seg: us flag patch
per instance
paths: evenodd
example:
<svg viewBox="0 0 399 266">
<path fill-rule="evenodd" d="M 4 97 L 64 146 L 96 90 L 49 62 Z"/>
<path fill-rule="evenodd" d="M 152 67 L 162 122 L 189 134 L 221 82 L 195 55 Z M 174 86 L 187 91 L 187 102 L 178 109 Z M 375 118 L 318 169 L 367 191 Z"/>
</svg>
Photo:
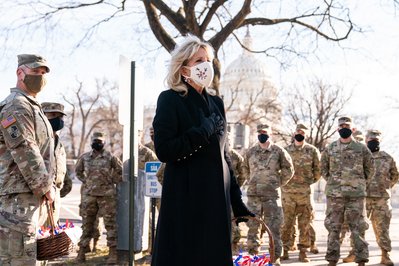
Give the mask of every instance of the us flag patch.
<svg viewBox="0 0 399 266">
<path fill-rule="evenodd" d="M 3 128 L 7 128 L 8 127 L 16 122 L 16 120 L 12 115 L 8 117 L 9 118 L 3 119 L 1 122 L 1 126 L 2 124 Z"/>
</svg>

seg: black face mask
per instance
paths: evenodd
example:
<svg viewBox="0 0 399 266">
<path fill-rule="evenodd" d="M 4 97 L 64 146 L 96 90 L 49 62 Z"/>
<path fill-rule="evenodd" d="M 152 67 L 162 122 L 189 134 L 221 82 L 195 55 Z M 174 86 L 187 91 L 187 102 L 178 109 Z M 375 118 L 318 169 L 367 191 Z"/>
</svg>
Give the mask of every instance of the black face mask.
<svg viewBox="0 0 399 266">
<path fill-rule="evenodd" d="M 338 130 L 340 136 L 345 139 L 350 137 L 352 134 L 352 130 L 348 128 L 341 128 L 340 130 L 339 128 L 339 132 Z"/>
<path fill-rule="evenodd" d="M 259 134 L 258 137 L 259 142 L 261 143 L 265 143 L 269 138 L 270 137 L 266 134 Z"/>
<path fill-rule="evenodd" d="M 296 141 L 301 142 L 306 138 L 301 134 L 296 134 L 294 137 Z"/>
<path fill-rule="evenodd" d="M 57 117 L 55 118 L 49 119 L 49 121 L 52 127 L 53 131 L 57 131 L 62 129 L 64 127 L 64 123 L 63 119 L 59 118 L 61 117 Z"/>
<path fill-rule="evenodd" d="M 103 143 L 99 143 L 96 142 L 92 143 L 91 147 L 95 150 L 97 151 L 101 151 L 104 147 L 104 144 Z"/>
<path fill-rule="evenodd" d="M 371 152 L 376 152 L 380 150 L 380 142 L 377 140 L 371 140 L 367 142 L 367 146 Z"/>
</svg>

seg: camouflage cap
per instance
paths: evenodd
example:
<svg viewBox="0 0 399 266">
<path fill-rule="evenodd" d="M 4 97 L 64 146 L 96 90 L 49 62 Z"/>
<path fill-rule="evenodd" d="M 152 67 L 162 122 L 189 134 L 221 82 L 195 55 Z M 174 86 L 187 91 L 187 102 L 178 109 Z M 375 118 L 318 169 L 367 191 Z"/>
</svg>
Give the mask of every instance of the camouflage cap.
<svg viewBox="0 0 399 266">
<path fill-rule="evenodd" d="M 265 123 L 261 124 L 258 124 L 257 126 L 257 130 L 258 132 L 264 130 L 270 130 L 271 128 L 269 124 Z"/>
<path fill-rule="evenodd" d="M 105 133 L 103 132 L 94 132 L 91 138 L 93 140 L 100 140 L 105 141 Z"/>
<path fill-rule="evenodd" d="M 365 139 L 365 137 L 362 132 L 363 131 L 357 130 L 354 132 L 352 133 L 354 134 L 352 134 L 354 138 L 358 141 L 364 141 Z"/>
<path fill-rule="evenodd" d="M 27 66 L 29 68 L 35 68 L 42 67 L 46 67 L 48 73 L 49 72 L 50 72 L 46 59 L 45 60 L 42 56 L 33 54 L 21 54 L 17 56 L 18 58 L 18 67 L 22 66 L 23 65 Z"/>
<path fill-rule="evenodd" d="M 366 138 L 370 139 L 374 139 L 381 140 L 381 136 L 382 134 L 379 130 L 371 129 L 372 130 L 368 130 L 366 136 Z"/>
<path fill-rule="evenodd" d="M 43 102 L 41 105 L 43 110 L 45 113 L 50 112 L 56 112 L 60 113 L 64 115 L 67 115 L 64 112 L 64 105 L 60 104 L 61 103 L 49 102 Z"/>
<path fill-rule="evenodd" d="M 339 118 L 338 121 L 338 125 L 340 126 L 344 124 L 351 125 L 352 125 L 352 118 L 347 116 L 343 116 Z"/>
<path fill-rule="evenodd" d="M 298 123 L 296 126 L 296 131 L 301 130 L 305 132 L 305 133 L 309 132 L 309 128 L 305 125 L 301 123 Z"/>
</svg>

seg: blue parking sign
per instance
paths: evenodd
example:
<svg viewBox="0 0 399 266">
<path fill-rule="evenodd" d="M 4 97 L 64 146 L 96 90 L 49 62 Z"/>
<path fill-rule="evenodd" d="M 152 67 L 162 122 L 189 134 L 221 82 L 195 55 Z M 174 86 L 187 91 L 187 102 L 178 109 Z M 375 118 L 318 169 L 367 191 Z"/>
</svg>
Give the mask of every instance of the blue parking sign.
<svg viewBox="0 0 399 266">
<path fill-rule="evenodd" d="M 156 161 L 154 162 L 146 162 L 145 165 L 145 181 L 146 179 L 145 188 L 145 196 L 153 198 L 160 198 L 161 196 L 162 187 L 160 183 L 158 181 L 156 174 L 161 165 L 161 162 Z"/>
</svg>

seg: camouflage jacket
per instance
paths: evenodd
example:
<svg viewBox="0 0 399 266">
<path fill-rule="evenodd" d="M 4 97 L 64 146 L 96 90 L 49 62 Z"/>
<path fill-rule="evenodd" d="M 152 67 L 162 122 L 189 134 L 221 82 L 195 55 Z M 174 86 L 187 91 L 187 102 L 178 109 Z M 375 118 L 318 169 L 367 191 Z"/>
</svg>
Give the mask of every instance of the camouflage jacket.
<svg viewBox="0 0 399 266">
<path fill-rule="evenodd" d="M 244 184 L 245 180 L 245 177 L 243 172 L 244 170 L 244 159 L 236 150 L 232 149 L 230 149 L 229 154 L 231 159 L 232 167 L 234 174 L 237 180 L 237 182 L 240 187 Z"/>
<path fill-rule="evenodd" d="M 286 185 L 282 187 L 282 193 L 290 193 L 309 194 L 310 196 L 311 190 L 310 185 L 316 182 L 320 179 L 321 175 L 320 170 L 320 153 L 316 147 L 310 144 L 305 142 L 302 146 L 297 146 L 293 143 L 285 148 L 290 155 L 292 159 L 294 166 L 294 174 L 292 179 Z"/>
<path fill-rule="evenodd" d="M 18 88 L 12 88 L 9 96 L 0 103 L 0 176 L 0 196 L 16 193 L 32 192 L 38 197 L 42 196 L 51 189 L 54 181 L 54 140 L 52 128 L 36 99 L 26 94 Z"/>
<path fill-rule="evenodd" d="M 144 145 L 144 146 L 150 149 L 154 152 L 155 152 L 154 142 L 152 141 L 149 142 Z"/>
<path fill-rule="evenodd" d="M 66 154 L 64 146 L 60 141 L 58 136 L 56 134 L 55 139 L 55 145 L 56 143 L 54 155 L 55 153 L 55 167 L 56 165 L 55 172 L 55 183 L 57 187 L 57 188 L 61 189 L 63 186 L 65 177 L 67 172 L 66 161 Z"/>
<path fill-rule="evenodd" d="M 67 172 L 64 179 L 64 183 L 61 190 L 60 191 L 60 196 L 63 197 L 64 197 L 69 194 L 72 189 L 73 182 L 72 181 L 71 177 L 69 175 L 68 170 Z"/>
<path fill-rule="evenodd" d="M 330 144 L 323 152 L 321 158 L 321 173 L 323 177 L 327 182 L 325 190 L 326 195 L 332 197 L 366 197 L 366 192 L 367 180 L 371 179 L 373 172 L 373 168 L 371 160 L 371 153 L 365 145 L 359 142 L 353 140 L 348 144 L 342 144 L 339 139 Z"/>
<path fill-rule="evenodd" d="M 276 199 L 279 197 L 279 193 L 278 189 L 282 186 L 286 185 L 293 175 L 294 169 L 291 158 L 285 149 L 271 142 L 270 145 L 266 150 L 262 148 L 257 144 L 249 149 L 244 156 L 244 164 L 243 171 L 244 175 L 248 181 L 248 186 L 247 195 L 260 196 Z"/>
<path fill-rule="evenodd" d="M 139 144 L 138 157 L 139 155 L 138 165 L 138 169 L 141 170 L 145 170 L 145 163 L 147 162 L 154 161 L 158 161 L 156 154 L 149 148 L 141 144 Z"/>
<path fill-rule="evenodd" d="M 391 188 L 398 182 L 399 176 L 398 170 L 395 162 L 392 156 L 387 153 L 383 151 L 380 151 L 372 153 L 372 160 L 374 167 L 375 172 L 370 181 L 367 191 L 367 197 L 375 197 L 390 198 L 391 194 Z"/>
<path fill-rule="evenodd" d="M 98 196 L 115 196 L 116 191 L 114 185 L 122 181 L 122 164 L 121 160 L 104 149 L 99 153 L 93 150 L 83 154 L 78 160 L 76 164 L 76 176 L 82 183 L 81 193 L 85 195 Z"/>
</svg>

